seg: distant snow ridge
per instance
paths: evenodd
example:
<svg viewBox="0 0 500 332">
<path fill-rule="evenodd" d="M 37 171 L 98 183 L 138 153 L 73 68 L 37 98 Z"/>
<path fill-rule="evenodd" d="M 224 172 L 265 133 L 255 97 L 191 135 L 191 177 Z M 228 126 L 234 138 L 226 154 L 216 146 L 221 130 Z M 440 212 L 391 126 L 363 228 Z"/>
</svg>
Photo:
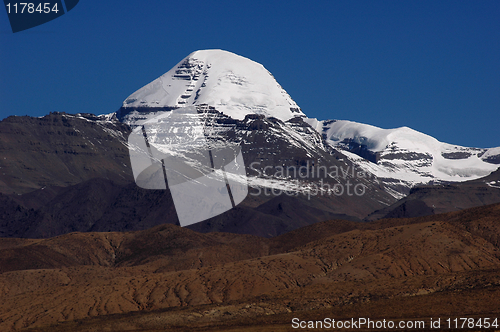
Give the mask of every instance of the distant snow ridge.
<svg viewBox="0 0 500 332">
<path fill-rule="evenodd" d="M 404 186 L 412 187 L 417 184 L 446 181 L 459 182 L 475 179 L 485 176 L 498 169 L 500 148 L 485 149 L 464 147 L 440 142 L 436 139 L 407 127 L 391 129 L 383 129 L 373 126 L 350 121 L 338 120 L 319 121 L 315 119 L 305 119 L 305 121 L 322 134 L 331 146 L 342 149 L 347 156 L 361 167 L 383 179 L 392 179 Z"/>
<path fill-rule="evenodd" d="M 132 94 L 123 103 L 123 108 L 172 108 L 185 106 L 206 104 L 235 119 L 243 120 L 246 115 L 252 113 L 275 117 L 283 121 L 297 116 L 305 117 L 299 107 L 273 77 L 261 64 L 227 51 L 219 50 L 203 50 L 191 53 L 165 74 Z"/>
</svg>

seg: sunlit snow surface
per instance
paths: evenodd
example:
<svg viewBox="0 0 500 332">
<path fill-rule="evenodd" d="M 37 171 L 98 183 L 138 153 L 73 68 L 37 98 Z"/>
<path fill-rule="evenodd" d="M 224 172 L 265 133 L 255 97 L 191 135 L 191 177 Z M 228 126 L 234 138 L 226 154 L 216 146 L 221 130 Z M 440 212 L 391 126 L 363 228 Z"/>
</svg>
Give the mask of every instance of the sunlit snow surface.
<svg viewBox="0 0 500 332">
<path fill-rule="evenodd" d="M 485 161 L 486 158 L 500 154 L 500 148 L 483 149 L 475 148 L 469 148 L 440 142 L 434 138 L 407 127 L 391 129 L 383 129 L 373 126 L 344 120 L 332 121 L 319 121 L 315 119 L 305 119 L 310 125 L 325 136 L 329 144 L 339 148 L 346 139 L 365 146 L 368 150 L 377 154 L 377 163 L 371 162 L 353 153 L 343 152 L 365 170 L 371 172 L 380 178 L 390 178 L 399 180 L 410 186 L 421 183 L 428 183 L 432 181 L 447 181 L 460 182 L 484 177 L 497 169 L 499 165 L 492 164 Z"/>
<path fill-rule="evenodd" d="M 194 52 L 184 59 L 162 76 L 130 95 L 123 103 L 123 108 L 154 107 L 177 107 L 206 104 L 213 107 L 234 119 L 242 120 L 246 114 L 253 113 L 276 117 L 284 121 L 296 116 L 304 116 L 298 106 L 265 68 L 260 64 L 248 59 L 226 51 L 218 50 L 204 50 Z"/>
</svg>

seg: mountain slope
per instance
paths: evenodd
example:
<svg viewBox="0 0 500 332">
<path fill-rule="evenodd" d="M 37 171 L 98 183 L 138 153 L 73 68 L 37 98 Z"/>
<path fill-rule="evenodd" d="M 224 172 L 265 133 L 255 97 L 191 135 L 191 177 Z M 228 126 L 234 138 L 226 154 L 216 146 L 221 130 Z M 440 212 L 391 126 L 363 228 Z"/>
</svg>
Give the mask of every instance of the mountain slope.
<svg viewBox="0 0 500 332">
<path fill-rule="evenodd" d="M 411 187 L 420 184 L 447 182 L 461 182 L 483 177 L 498 169 L 500 152 L 500 148 L 484 149 L 463 147 L 440 142 L 434 138 L 406 127 L 391 129 L 383 129 L 350 121 L 338 120 L 319 121 L 315 119 L 306 119 L 315 129 L 323 135 L 329 144 L 344 151 L 347 156 L 360 167 L 376 175 L 397 190 L 407 193 Z"/>
<path fill-rule="evenodd" d="M 364 219 L 368 220 L 376 220 L 382 218 L 405 218 L 436 214 L 466 209 L 473 207 L 492 204 L 500 202 L 500 169 L 483 178 L 459 183 L 453 183 L 441 185 L 429 185 L 417 186 L 411 189 L 409 195 L 389 206 L 374 212 Z"/>
<path fill-rule="evenodd" d="M 52 113 L 41 118 L 13 116 L 0 121 L 0 192 L 7 193 L 26 193 L 47 186 L 69 186 L 96 177 L 108 178 L 119 183 L 128 183 L 133 181 L 128 151 L 124 143 L 130 132 L 130 127 L 115 120 L 110 120 L 90 114 L 83 114 L 71 115 L 63 113 Z"/>
</svg>

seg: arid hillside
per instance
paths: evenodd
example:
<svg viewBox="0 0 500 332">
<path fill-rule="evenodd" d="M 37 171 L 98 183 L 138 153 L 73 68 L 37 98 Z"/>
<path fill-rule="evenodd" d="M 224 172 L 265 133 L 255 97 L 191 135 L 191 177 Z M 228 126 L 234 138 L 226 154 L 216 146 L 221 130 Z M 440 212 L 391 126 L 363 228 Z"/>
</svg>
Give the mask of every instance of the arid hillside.
<svg viewBox="0 0 500 332">
<path fill-rule="evenodd" d="M 410 219 L 386 219 L 369 223 L 334 220 L 318 223 L 269 239 L 254 236 L 225 233 L 199 233 L 173 225 L 162 225 L 148 230 L 122 233 L 73 233 L 47 239 L 0 239 L 0 331 L 29 329 L 36 331 L 163 331 L 167 329 L 181 331 L 290 331 L 292 318 L 309 319 L 364 317 L 394 319 L 441 317 L 500 317 L 500 204 L 456 212 Z"/>
</svg>

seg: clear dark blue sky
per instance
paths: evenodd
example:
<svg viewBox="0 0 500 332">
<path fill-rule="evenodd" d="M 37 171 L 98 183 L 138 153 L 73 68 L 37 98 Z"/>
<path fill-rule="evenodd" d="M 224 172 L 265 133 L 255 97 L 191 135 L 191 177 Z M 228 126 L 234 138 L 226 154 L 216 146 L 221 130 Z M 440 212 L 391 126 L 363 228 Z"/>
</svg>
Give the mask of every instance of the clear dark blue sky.
<svg viewBox="0 0 500 332">
<path fill-rule="evenodd" d="M 387 128 L 407 126 L 433 136 L 442 141 L 466 146 L 485 147 L 500 146 L 500 1 L 225 1 L 192 1 L 140 0 L 120 1 L 82 0 L 72 11 L 49 23 L 15 34 L 11 32 L 5 10 L 0 9 L 0 118 L 12 115 L 42 116 L 52 111 L 103 113 L 115 112 L 127 96 L 167 71 L 188 54 L 199 49 L 221 48 L 249 58 L 263 64 L 309 116 L 321 119 L 346 119 Z"/>
</svg>

